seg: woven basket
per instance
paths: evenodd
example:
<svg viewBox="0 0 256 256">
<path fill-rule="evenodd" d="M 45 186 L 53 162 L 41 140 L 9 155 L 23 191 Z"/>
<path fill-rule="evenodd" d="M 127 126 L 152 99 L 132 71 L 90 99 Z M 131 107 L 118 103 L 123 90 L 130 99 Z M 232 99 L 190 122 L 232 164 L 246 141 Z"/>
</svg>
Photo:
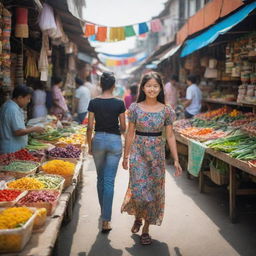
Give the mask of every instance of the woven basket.
<svg viewBox="0 0 256 256">
<path fill-rule="evenodd" d="M 214 164 L 210 164 L 210 173 L 211 179 L 215 184 L 220 185 L 224 185 L 229 183 L 229 176 L 226 174 L 222 174 L 217 168 L 212 165 Z"/>
</svg>

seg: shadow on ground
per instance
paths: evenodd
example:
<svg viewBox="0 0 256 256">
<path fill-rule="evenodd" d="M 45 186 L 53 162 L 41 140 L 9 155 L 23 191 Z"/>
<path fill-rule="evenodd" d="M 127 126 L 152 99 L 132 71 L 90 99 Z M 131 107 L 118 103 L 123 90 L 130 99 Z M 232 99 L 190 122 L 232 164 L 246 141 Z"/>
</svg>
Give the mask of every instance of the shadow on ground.
<svg viewBox="0 0 256 256">
<path fill-rule="evenodd" d="M 185 194 L 189 196 L 196 204 L 218 227 L 220 233 L 225 240 L 237 251 L 239 255 L 248 256 L 255 255 L 256 245 L 255 241 L 256 233 L 256 221 L 255 214 L 248 214 L 239 216 L 239 222 L 235 224 L 231 224 L 229 217 L 229 203 L 228 192 L 226 187 L 221 187 L 214 184 L 209 180 L 206 181 L 205 192 L 200 194 L 198 187 L 198 178 L 187 179 L 185 171 L 182 176 L 183 177 L 175 178 L 175 182 L 183 192 Z M 172 176 L 174 172 L 173 169 L 168 166 L 167 170 Z M 245 200 L 244 198 L 239 198 L 239 202 Z M 255 197 L 253 202 L 255 205 Z M 246 202 L 243 206 L 246 207 Z"/>
</svg>

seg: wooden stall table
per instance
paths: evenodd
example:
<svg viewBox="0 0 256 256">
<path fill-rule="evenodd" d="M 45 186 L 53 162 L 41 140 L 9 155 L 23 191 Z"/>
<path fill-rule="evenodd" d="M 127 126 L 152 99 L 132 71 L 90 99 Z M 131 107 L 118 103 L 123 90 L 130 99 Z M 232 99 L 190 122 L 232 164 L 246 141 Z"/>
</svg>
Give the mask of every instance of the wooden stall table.
<svg viewBox="0 0 256 256">
<path fill-rule="evenodd" d="M 237 186 L 236 173 L 238 169 L 239 169 L 245 172 L 254 176 L 256 176 L 256 169 L 255 167 L 251 167 L 245 162 L 231 157 L 227 154 L 222 152 L 216 151 L 210 148 L 206 148 L 206 154 L 208 154 L 229 164 L 229 215 L 232 223 L 236 222 L 236 196 L 239 195 L 255 195 L 256 193 L 256 189 L 238 189 Z M 203 192 L 204 188 L 204 175 L 209 176 L 209 172 L 200 171 L 199 178 L 199 188 L 200 192 Z M 177 142 L 181 143 L 187 146 L 188 146 L 188 144 L 189 138 L 186 137 L 182 135 L 175 131 L 175 135 Z"/>
</svg>

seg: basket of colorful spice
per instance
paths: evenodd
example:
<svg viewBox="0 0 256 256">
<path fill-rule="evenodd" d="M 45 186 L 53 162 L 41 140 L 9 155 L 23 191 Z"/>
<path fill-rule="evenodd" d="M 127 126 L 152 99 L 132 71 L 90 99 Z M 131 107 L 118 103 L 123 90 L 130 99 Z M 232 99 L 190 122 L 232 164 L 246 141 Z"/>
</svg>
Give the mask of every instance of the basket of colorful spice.
<svg viewBox="0 0 256 256">
<path fill-rule="evenodd" d="M 60 160 L 66 160 L 72 162 L 76 164 L 79 159 L 81 155 L 81 149 L 78 148 L 73 145 L 68 145 L 64 147 L 56 147 L 48 151 L 47 152 L 47 156 L 49 160 L 59 159 Z"/>
<path fill-rule="evenodd" d="M 57 205 L 60 194 L 60 192 L 56 190 L 40 190 L 38 191 L 29 191 L 26 196 L 22 197 L 17 203 L 18 206 L 23 206 L 39 208 L 44 208 L 47 210 L 47 214 L 48 216 L 52 215 Z"/>
<path fill-rule="evenodd" d="M 20 178 L 28 175 L 31 174 L 35 173 L 40 164 L 36 162 L 28 161 L 16 160 L 12 160 L 8 165 L 4 166 L 1 167 L 0 170 L 3 171 L 8 175 L 12 176 L 16 178 Z"/>
<path fill-rule="evenodd" d="M 53 190 L 51 189 L 57 190 L 61 192 L 62 191 L 65 180 L 64 178 L 58 175 L 33 174 L 35 175 L 32 175 L 15 180 L 6 183 L 6 188 L 11 189 L 16 189 L 24 191 L 25 190 Z"/>
<path fill-rule="evenodd" d="M 73 163 L 69 161 L 57 160 L 52 160 L 47 162 L 46 162 L 40 167 L 43 172 L 49 174 L 56 174 L 61 176 L 65 179 L 64 188 L 65 188 L 71 185 L 72 183 L 75 167 L 76 165 Z"/>
<path fill-rule="evenodd" d="M 0 210 L 0 253 L 7 252 L 16 252 L 21 251 L 29 240 L 30 239 L 36 214 L 36 210 L 31 208 L 23 207 L 11 207 L 13 208 L 8 208 Z"/>
<path fill-rule="evenodd" d="M 23 191 L 23 192 L 19 190 L 15 190 L 3 189 L 4 190 L 0 190 L 0 207 L 9 207 L 13 206 L 23 197 L 27 194 L 27 191 Z"/>
</svg>

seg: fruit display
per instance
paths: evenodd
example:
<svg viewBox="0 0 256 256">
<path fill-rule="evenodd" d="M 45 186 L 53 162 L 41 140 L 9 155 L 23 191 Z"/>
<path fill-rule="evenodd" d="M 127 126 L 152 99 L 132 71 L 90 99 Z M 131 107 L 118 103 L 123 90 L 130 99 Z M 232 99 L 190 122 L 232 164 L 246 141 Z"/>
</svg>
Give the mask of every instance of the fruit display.
<svg viewBox="0 0 256 256">
<path fill-rule="evenodd" d="M 50 149 L 47 153 L 47 155 L 51 157 L 70 158 L 79 158 L 81 154 L 81 150 L 80 149 L 76 147 L 71 144 L 72 145 L 68 145 L 65 147 L 56 147 L 51 150 Z"/>
</svg>

